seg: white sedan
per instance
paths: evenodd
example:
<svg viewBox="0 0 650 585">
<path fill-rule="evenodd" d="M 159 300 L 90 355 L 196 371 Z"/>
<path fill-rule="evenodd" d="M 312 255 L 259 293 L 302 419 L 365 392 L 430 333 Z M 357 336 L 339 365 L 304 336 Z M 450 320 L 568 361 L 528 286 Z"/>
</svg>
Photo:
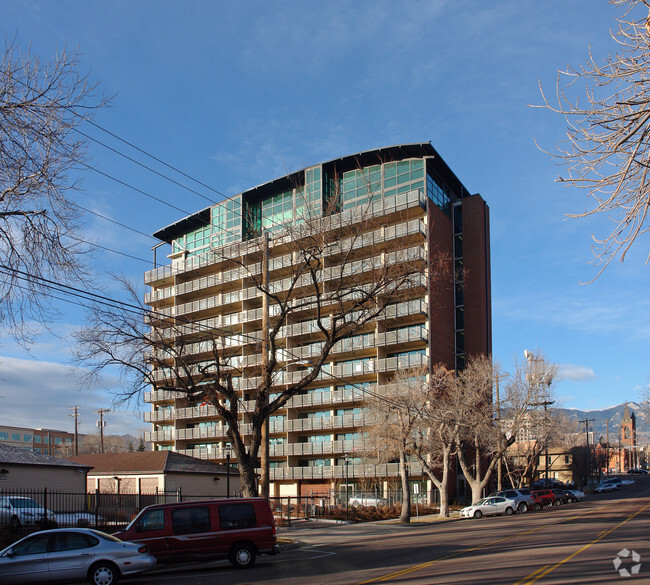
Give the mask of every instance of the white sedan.
<svg viewBox="0 0 650 585">
<path fill-rule="evenodd" d="M 460 518 L 481 518 L 482 516 L 503 514 L 512 515 L 517 508 L 515 500 L 497 496 L 482 499 L 460 510 Z"/>
<path fill-rule="evenodd" d="M 601 493 L 606 492 L 615 491 L 619 488 L 616 484 L 604 482 L 604 483 L 599 484 L 593 491 L 596 493 Z"/>
</svg>

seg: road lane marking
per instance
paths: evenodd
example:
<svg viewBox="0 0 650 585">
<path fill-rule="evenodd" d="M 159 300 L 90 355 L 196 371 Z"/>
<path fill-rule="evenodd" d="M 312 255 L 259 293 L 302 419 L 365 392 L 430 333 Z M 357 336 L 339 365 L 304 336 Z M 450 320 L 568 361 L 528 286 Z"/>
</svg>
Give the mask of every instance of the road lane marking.
<svg viewBox="0 0 650 585">
<path fill-rule="evenodd" d="M 605 506 L 600 506 L 595 508 L 587 510 L 582 514 L 567 518 L 563 518 L 548 524 L 543 524 L 538 527 L 484 543 L 480 545 L 452 553 L 446 556 L 397 571 L 390 574 L 381 576 L 358 583 L 355 585 L 365 585 L 385 581 L 406 575 L 432 566 L 437 563 L 454 558 L 485 548 L 489 546 L 534 533 L 545 528 L 583 517 L 583 516 L 602 509 Z"/>
<path fill-rule="evenodd" d="M 650 507 L 650 504 L 647 504 L 634 513 L 628 516 L 622 521 L 613 527 L 600 533 L 598 537 L 591 542 L 583 546 L 579 549 L 554 565 L 547 565 L 545 569 L 536 571 L 515 584 L 516 585 L 530 585 L 536 582 L 540 579 L 574 558 L 582 552 L 598 542 L 621 526 L 625 524 L 645 510 Z"/>
</svg>

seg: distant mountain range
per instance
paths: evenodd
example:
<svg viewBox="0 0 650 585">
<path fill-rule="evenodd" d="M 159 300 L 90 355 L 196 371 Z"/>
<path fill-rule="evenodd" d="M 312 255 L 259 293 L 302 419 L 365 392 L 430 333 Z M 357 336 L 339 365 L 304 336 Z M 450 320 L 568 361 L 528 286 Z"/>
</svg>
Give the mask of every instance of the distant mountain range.
<svg viewBox="0 0 650 585">
<path fill-rule="evenodd" d="M 596 442 L 601 438 L 607 439 L 607 426 L 609 426 L 609 438 L 610 444 L 614 445 L 618 443 L 620 426 L 626 404 L 632 413 L 636 414 L 637 436 L 637 443 L 642 446 L 650 444 L 650 422 L 645 417 L 641 406 L 637 403 L 629 402 L 601 410 L 592 410 L 586 411 L 574 409 L 565 409 L 559 408 L 553 410 L 568 418 L 570 422 L 568 426 L 576 428 L 566 430 L 569 432 L 576 432 L 585 434 L 585 422 L 580 422 L 590 418 L 589 430 L 593 435 Z"/>
</svg>

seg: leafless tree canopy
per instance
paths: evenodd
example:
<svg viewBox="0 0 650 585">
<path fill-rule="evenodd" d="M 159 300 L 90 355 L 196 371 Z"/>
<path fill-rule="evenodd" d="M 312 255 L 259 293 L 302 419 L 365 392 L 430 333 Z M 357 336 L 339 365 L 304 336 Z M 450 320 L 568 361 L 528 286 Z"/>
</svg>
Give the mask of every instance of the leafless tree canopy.
<svg viewBox="0 0 650 585">
<path fill-rule="evenodd" d="M 606 57 L 590 54 L 585 65 L 567 68 L 558 75 L 556 100 L 549 101 L 542 90 L 543 107 L 563 115 L 568 125 L 566 142 L 559 144 L 558 149 L 553 155 L 567 170 L 567 174 L 560 177 L 560 181 L 585 190 L 593 202 L 592 208 L 570 217 L 584 217 L 604 213 L 613 223 L 611 232 L 603 236 L 594 236 L 595 263 L 599 266 L 598 276 L 616 256 L 622 261 L 636 239 L 650 230 L 647 216 L 650 203 L 650 183 L 648 173 L 650 166 L 650 95 L 647 82 L 650 71 L 650 21 L 648 15 L 649 0 L 610 0 L 611 4 L 619 6 L 623 12 L 612 35 L 619 49 Z M 575 95 L 586 86 L 585 95 L 580 98 Z"/>
<path fill-rule="evenodd" d="M 79 240 L 81 210 L 74 204 L 73 195 L 80 185 L 70 174 L 76 164 L 85 159 L 86 143 L 74 129 L 107 102 L 102 98 L 94 98 L 95 86 L 90 84 L 87 77 L 80 74 L 77 54 L 64 51 L 46 62 L 26 51 L 22 52 L 14 42 L 7 42 L 0 68 L 0 274 L 0 322 L 9 328 L 20 342 L 29 342 L 33 331 L 28 324 L 31 319 L 47 325 L 56 314 L 43 278 L 66 284 L 83 282 L 89 273 L 83 261 L 88 249 Z"/>
</svg>

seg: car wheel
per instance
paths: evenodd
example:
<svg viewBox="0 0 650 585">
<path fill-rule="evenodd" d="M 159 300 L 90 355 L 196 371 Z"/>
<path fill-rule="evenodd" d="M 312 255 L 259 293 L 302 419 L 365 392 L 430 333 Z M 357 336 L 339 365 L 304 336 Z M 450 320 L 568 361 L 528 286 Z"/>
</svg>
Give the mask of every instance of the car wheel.
<svg viewBox="0 0 650 585">
<path fill-rule="evenodd" d="M 115 565 L 109 562 L 97 562 L 90 568 L 88 579 L 92 585 L 113 585 L 117 583 L 120 576 L 119 571 Z"/>
<path fill-rule="evenodd" d="M 560 500 L 556 500 L 555 505 L 559 507 L 562 503 Z"/>
<path fill-rule="evenodd" d="M 482 513 L 480 510 L 476 510 L 474 513 L 474 518 L 479 519 L 481 518 L 483 514 Z"/>
<path fill-rule="evenodd" d="M 546 505 L 547 508 L 551 508 L 553 506 L 553 502 L 549 501 Z"/>
<path fill-rule="evenodd" d="M 540 503 L 535 503 L 534 506 L 535 511 L 537 511 L 541 510 L 541 506 L 542 507 Z"/>
<path fill-rule="evenodd" d="M 12 516 L 11 520 L 10 521 L 10 528 L 13 530 L 18 530 L 22 524 L 17 516 Z"/>
<path fill-rule="evenodd" d="M 505 513 L 508 517 L 509 516 L 514 514 L 514 510 L 510 507 L 507 507 L 505 511 Z"/>
<path fill-rule="evenodd" d="M 360 502 L 356 501 L 351 504 L 353 508 L 358 509 L 360 506 Z"/>
<path fill-rule="evenodd" d="M 521 502 L 518 507 L 518 512 L 521 513 L 526 513 L 528 510 L 528 506 L 526 502 Z"/>
<path fill-rule="evenodd" d="M 229 559 L 233 566 L 239 569 L 248 568 L 253 566 L 255 562 L 256 556 L 255 550 L 252 545 L 245 543 L 240 543 L 233 545 L 230 552 Z"/>
</svg>

